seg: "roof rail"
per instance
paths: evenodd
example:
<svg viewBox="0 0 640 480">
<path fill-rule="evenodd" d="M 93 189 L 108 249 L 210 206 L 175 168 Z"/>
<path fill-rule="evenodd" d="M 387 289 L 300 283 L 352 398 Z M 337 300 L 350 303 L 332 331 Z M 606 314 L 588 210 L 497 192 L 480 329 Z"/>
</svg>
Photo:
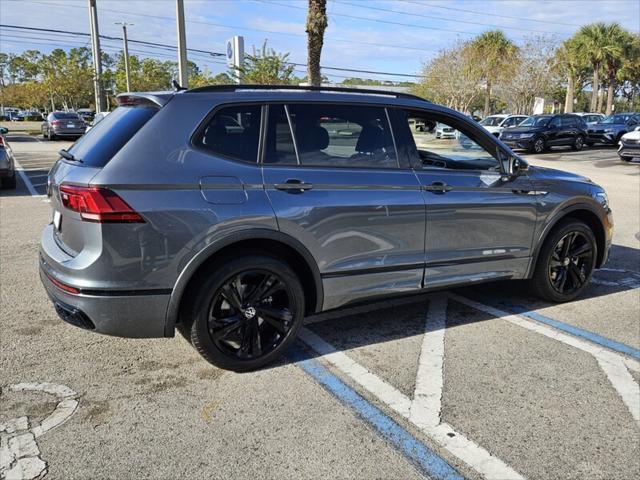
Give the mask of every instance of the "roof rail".
<svg viewBox="0 0 640 480">
<path fill-rule="evenodd" d="M 188 90 L 184 93 L 210 92 L 233 92 L 243 90 L 266 90 L 291 90 L 306 91 L 329 92 L 356 94 L 379 95 L 384 95 L 414 100 L 427 101 L 423 98 L 416 95 L 406 93 L 389 91 L 372 89 L 367 89 L 340 87 L 310 86 L 292 85 L 255 85 L 246 84 L 242 85 L 215 85 L 199 87 Z"/>
</svg>

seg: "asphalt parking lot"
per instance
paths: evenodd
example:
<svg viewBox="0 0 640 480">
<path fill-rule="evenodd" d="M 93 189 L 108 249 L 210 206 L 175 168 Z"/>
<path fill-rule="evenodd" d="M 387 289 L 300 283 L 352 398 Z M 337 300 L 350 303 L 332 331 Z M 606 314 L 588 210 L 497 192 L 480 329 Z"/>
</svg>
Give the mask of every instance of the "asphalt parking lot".
<svg viewBox="0 0 640 480">
<path fill-rule="evenodd" d="M 37 259 L 40 232 L 52 216 L 45 196 L 47 171 L 66 142 L 46 142 L 31 136 L 9 135 L 21 172 L 17 191 L 0 193 L 0 474 L 8 478 L 179 478 L 307 478 L 632 479 L 640 476 L 640 163 L 621 163 L 613 149 L 602 147 L 576 152 L 562 148 L 539 156 L 526 156 L 531 164 L 567 170 L 587 176 L 607 189 L 616 222 L 611 258 L 605 269 L 598 271 L 584 297 L 566 305 L 550 305 L 528 295 L 525 284 L 492 284 L 383 302 L 310 318 L 297 347 L 272 367 L 248 374 L 227 373 L 208 364 L 182 339 L 133 340 L 99 336 L 62 323 L 57 317 L 39 281 Z"/>
</svg>

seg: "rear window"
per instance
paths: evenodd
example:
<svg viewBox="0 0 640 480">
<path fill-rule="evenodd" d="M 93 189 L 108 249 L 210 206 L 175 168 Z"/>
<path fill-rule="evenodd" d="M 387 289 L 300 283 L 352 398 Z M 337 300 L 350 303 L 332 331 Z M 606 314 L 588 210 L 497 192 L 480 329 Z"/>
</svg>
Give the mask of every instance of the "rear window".
<svg viewBox="0 0 640 480">
<path fill-rule="evenodd" d="M 57 119 L 79 119 L 78 114 L 74 113 L 66 112 L 59 112 L 53 114 L 53 117 Z"/>
<path fill-rule="evenodd" d="M 94 167 L 103 167 L 134 135 L 159 109 L 155 107 L 129 106 L 122 106 L 107 115 L 88 132 L 79 139 L 69 150 L 75 157 L 81 159 L 84 165 Z"/>
</svg>

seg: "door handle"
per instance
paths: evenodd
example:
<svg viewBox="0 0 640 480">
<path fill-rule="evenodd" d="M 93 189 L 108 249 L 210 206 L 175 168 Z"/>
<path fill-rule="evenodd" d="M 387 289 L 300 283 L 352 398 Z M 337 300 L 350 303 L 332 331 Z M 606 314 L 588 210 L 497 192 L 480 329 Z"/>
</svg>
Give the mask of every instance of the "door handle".
<svg viewBox="0 0 640 480">
<path fill-rule="evenodd" d="M 293 193 L 301 193 L 307 190 L 311 190 L 313 187 L 313 185 L 302 181 L 297 179 L 289 179 L 284 183 L 275 183 L 274 188 L 278 190 L 285 191 Z"/>
<path fill-rule="evenodd" d="M 452 187 L 448 185 L 443 182 L 434 182 L 430 185 L 427 186 L 423 186 L 424 190 L 442 194 L 452 190 L 453 187 Z"/>
</svg>

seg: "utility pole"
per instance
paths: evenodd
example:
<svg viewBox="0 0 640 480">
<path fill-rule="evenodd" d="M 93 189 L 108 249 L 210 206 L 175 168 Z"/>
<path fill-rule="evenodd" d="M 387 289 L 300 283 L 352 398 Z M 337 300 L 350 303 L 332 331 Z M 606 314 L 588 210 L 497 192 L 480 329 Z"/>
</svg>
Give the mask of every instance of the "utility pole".
<svg viewBox="0 0 640 480">
<path fill-rule="evenodd" d="M 124 22 L 116 22 L 117 25 L 122 25 L 123 31 L 124 55 L 124 59 L 126 79 L 126 84 L 127 92 L 131 92 L 130 77 L 129 57 L 128 48 L 127 30 L 127 26 L 132 26 L 135 24 Z"/>
<path fill-rule="evenodd" d="M 187 54 L 185 25 L 184 12 L 184 0 L 176 0 L 176 14 L 177 26 L 178 50 L 179 82 L 181 87 L 188 88 Z"/>
<path fill-rule="evenodd" d="M 95 107 L 97 112 L 101 112 L 106 109 L 105 102 L 104 92 L 102 88 L 102 74 L 101 55 L 98 24 L 96 0 L 89 0 L 90 25 L 91 29 L 92 49 L 93 54 L 94 72 Z"/>
</svg>

